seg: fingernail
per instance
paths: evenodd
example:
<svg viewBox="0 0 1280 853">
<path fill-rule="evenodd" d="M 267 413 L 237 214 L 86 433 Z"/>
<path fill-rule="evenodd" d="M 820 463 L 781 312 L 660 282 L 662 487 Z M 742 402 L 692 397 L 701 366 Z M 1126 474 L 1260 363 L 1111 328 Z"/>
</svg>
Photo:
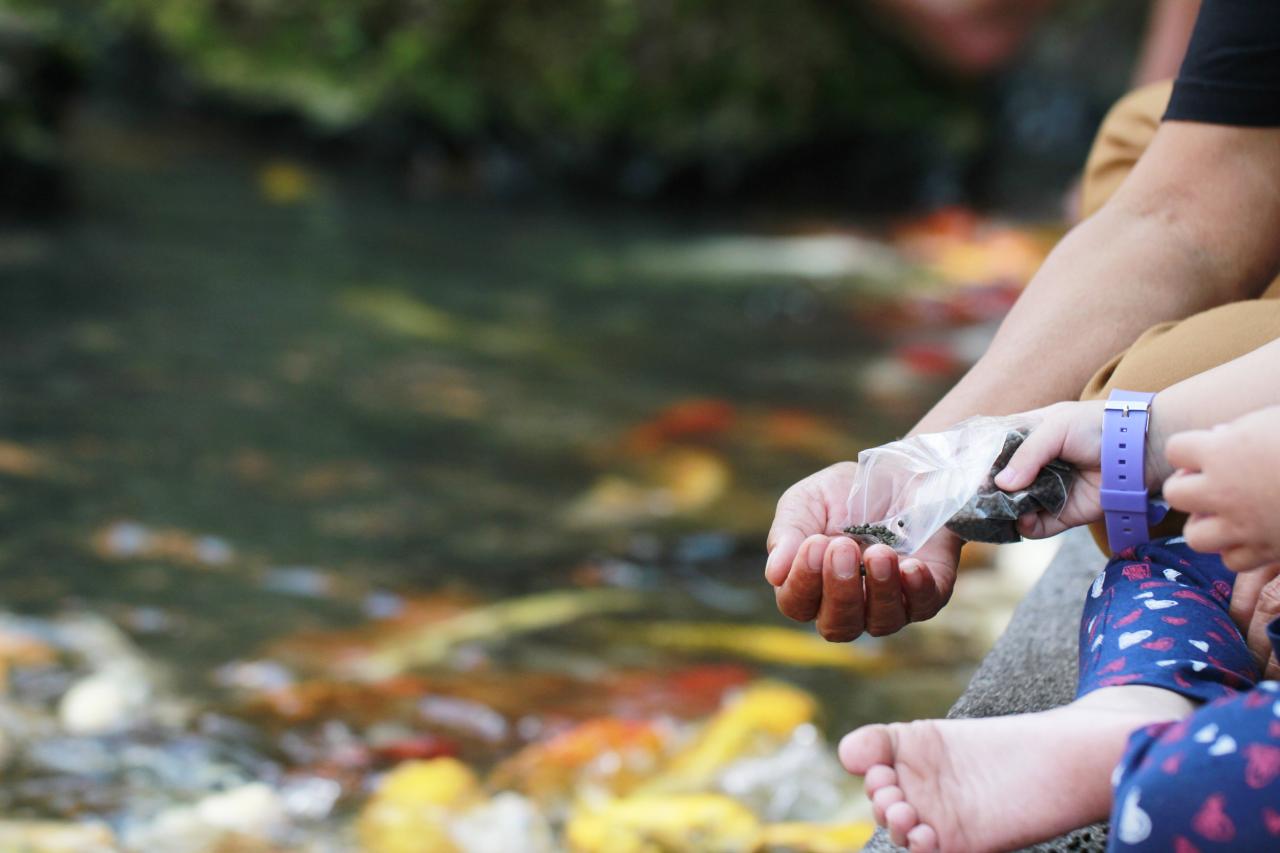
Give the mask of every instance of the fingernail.
<svg viewBox="0 0 1280 853">
<path fill-rule="evenodd" d="M 891 561 L 886 558 L 879 558 L 870 561 L 869 570 L 874 580 L 883 582 L 889 580 L 892 572 Z"/>
<path fill-rule="evenodd" d="M 995 478 L 995 484 L 1001 488 L 1005 488 L 1016 482 L 1017 470 L 1011 466 L 1006 466 Z"/>
<path fill-rule="evenodd" d="M 858 568 L 856 556 L 853 550 L 848 548 L 840 548 L 833 559 L 833 567 L 836 578 L 842 580 L 850 580 L 858 576 Z"/>
<path fill-rule="evenodd" d="M 815 572 L 821 572 L 823 566 L 824 548 L 818 548 L 816 544 L 812 543 L 808 546 L 807 557 L 807 561 L 810 569 Z"/>
<path fill-rule="evenodd" d="M 913 585 L 918 581 L 920 565 L 918 562 L 905 562 L 900 565 L 900 571 L 906 583 Z"/>
</svg>

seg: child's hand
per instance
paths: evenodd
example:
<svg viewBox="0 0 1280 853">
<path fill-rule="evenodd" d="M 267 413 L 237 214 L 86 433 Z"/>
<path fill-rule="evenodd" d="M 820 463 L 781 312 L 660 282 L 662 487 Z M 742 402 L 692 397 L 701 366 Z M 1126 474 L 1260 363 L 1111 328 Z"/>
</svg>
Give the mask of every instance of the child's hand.
<svg viewBox="0 0 1280 853">
<path fill-rule="evenodd" d="M 1077 468 L 1077 477 L 1070 491 L 1067 504 L 1059 516 L 1044 512 L 1026 515 L 1019 520 L 1019 531 L 1028 538 L 1047 538 L 1070 528 L 1100 520 L 1103 516 L 1100 504 L 1101 465 L 1100 461 L 1104 406 L 1102 401 L 1058 403 L 1030 413 L 1042 418 L 1011 457 L 1005 469 L 996 476 L 995 483 L 1002 490 L 1012 492 L 1028 487 L 1046 464 L 1058 457 Z"/>
<path fill-rule="evenodd" d="M 1271 622 L 1280 617 L 1280 562 L 1256 570 L 1242 573 L 1233 585 L 1229 614 L 1239 629 L 1265 678 L 1271 680 L 1280 679 L 1280 664 L 1277 660 L 1267 630 Z"/>
<path fill-rule="evenodd" d="M 1246 571 L 1280 561 L 1280 407 L 1270 407 L 1210 430 L 1187 431 L 1172 436 L 1167 443 L 1168 462 L 1179 470 L 1164 484 L 1164 498 L 1175 508 L 1191 515 L 1183 530 L 1188 545 L 1199 552 L 1219 552 L 1226 566 L 1235 571 Z"/>
</svg>

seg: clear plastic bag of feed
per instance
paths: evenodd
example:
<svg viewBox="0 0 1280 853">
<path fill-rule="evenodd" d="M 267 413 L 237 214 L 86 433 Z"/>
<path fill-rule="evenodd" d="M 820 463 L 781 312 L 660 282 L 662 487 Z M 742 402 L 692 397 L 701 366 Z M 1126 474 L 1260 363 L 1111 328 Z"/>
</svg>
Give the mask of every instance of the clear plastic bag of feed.
<svg viewBox="0 0 1280 853">
<path fill-rule="evenodd" d="M 943 432 L 917 435 L 863 451 L 858 458 L 858 470 L 847 502 L 850 524 L 844 531 L 864 544 L 885 543 L 904 556 L 915 552 L 944 525 L 965 540 L 998 543 L 1018 541 L 1017 519 L 1028 513 L 1046 511 L 1058 516 L 1065 506 L 1075 478 L 1075 468 L 1058 459 L 1045 466 L 1030 486 L 1017 492 L 1005 492 L 994 485 L 994 479 L 1039 420 L 1033 415 L 1024 415 L 970 418 Z"/>
</svg>

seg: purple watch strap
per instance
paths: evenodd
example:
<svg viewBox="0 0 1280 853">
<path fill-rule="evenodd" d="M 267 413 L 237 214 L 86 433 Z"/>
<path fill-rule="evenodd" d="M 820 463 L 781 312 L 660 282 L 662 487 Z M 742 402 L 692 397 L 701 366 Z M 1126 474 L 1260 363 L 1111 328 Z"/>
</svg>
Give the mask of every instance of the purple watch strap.
<svg viewBox="0 0 1280 853">
<path fill-rule="evenodd" d="M 1146 435 L 1150 416 L 1149 409 L 1154 393 L 1113 390 L 1105 406 L 1101 455 L 1102 485 L 1099 501 L 1104 512 L 1109 544 L 1114 554 L 1149 541 L 1149 501 L 1144 472 Z"/>
</svg>

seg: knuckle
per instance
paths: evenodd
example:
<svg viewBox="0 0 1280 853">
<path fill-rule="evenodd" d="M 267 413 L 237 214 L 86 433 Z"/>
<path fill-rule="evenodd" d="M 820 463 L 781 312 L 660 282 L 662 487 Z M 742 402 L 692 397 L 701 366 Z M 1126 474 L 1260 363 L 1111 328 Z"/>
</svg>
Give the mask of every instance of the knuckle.
<svg viewBox="0 0 1280 853">
<path fill-rule="evenodd" d="M 812 620 L 815 614 L 816 609 L 807 602 L 799 602 L 792 600 L 778 606 L 784 615 L 796 622 L 807 622 Z"/>
<path fill-rule="evenodd" d="M 779 608 L 782 614 L 793 621 L 802 623 L 811 621 L 811 615 L 806 612 L 792 606 L 785 607 L 780 605 Z"/>
<path fill-rule="evenodd" d="M 1263 586 L 1259 592 L 1257 604 L 1258 609 L 1271 613 L 1280 612 L 1280 579 L 1275 579 Z"/>
<path fill-rule="evenodd" d="M 882 588 L 873 591 L 872 598 L 875 605 L 886 609 L 892 608 L 896 605 L 900 606 L 901 598 L 901 594 L 898 590 Z"/>
<path fill-rule="evenodd" d="M 845 460 L 833 464 L 819 473 L 841 474 L 852 473 L 857 469 L 857 463 L 852 461 Z"/>
<path fill-rule="evenodd" d="M 1254 606 L 1253 621 L 1258 621 L 1258 615 L 1267 621 L 1280 614 L 1280 589 L 1268 584 L 1258 592 L 1258 601 Z"/>
<path fill-rule="evenodd" d="M 1225 521 L 1234 532 L 1241 533 L 1247 530 L 1247 522 L 1257 504 L 1256 496 L 1246 489 L 1237 481 L 1222 485 L 1211 492 L 1219 517 Z"/>
<path fill-rule="evenodd" d="M 784 490 L 777 501 L 775 508 L 777 512 L 785 511 L 787 508 L 796 498 L 804 481 L 793 485 Z"/>
<path fill-rule="evenodd" d="M 819 476 L 821 472 L 817 474 L 812 474 L 794 483 L 782 492 L 777 504 L 779 508 L 797 501 L 803 501 L 809 497 L 815 478 Z"/>
<path fill-rule="evenodd" d="M 929 620 L 936 616 L 941 609 L 941 605 L 936 603 L 931 603 L 921 606 L 913 606 L 909 617 L 909 621 L 914 622 L 920 622 Z"/>
<path fill-rule="evenodd" d="M 872 636 L 877 637 L 887 636 L 895 633 L 903 627 L 904 623 L 901 621 L 890 621 L 876 622 L 868 625 L 866 633 Z"/>
<path fill-rule="evenodd" d="M 797 601 L 793 595 L 784 594 L 780 593 L 777 598 L 777 607 L 780 613 L 796 622 L 805 622 L 812 618 L 812 614 L 804 603 Z"/>
</svg>

